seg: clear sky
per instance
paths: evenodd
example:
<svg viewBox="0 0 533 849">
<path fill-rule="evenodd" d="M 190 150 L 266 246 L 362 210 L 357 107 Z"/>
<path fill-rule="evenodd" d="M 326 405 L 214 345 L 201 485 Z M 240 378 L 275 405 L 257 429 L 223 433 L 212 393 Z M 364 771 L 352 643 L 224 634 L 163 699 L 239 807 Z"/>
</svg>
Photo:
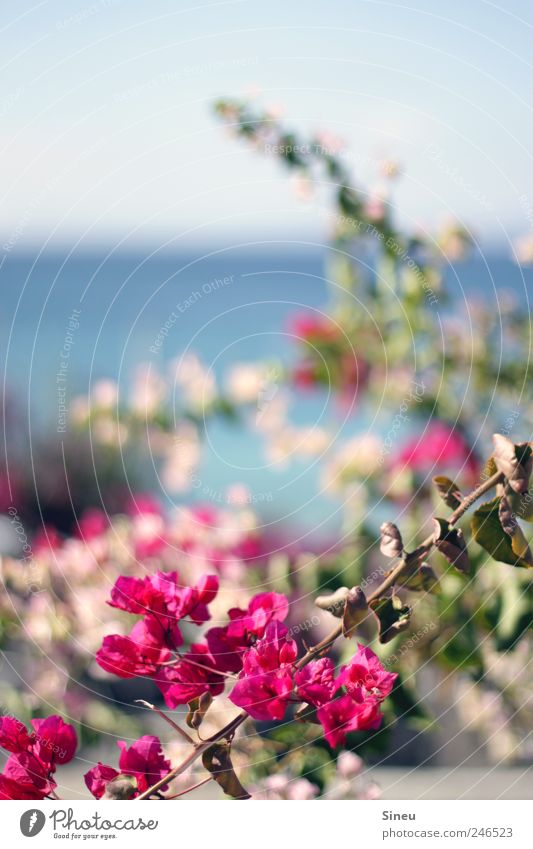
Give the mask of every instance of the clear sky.
<svg viewBox="0 0 533 849">
<path fill-rule="evenodd" d="M 46 244 L 123 244 L 126 248 L 169 242 L 178 247 L 278 238 L 320 240 L 327 230 L 326 193 L 303 205 L 295 196 L 281 167 L 228 138 L 212 117 L 210 106 L 214 97 L 258 91 L 258 103 L 282 105 L 288 122 L 303 130 L 333 130 L 351 147 L 356 179 L 373 179 L 368 161 L 387 155 L 399 158 L 406 172 L 396 192 L 404 221 L 426 228 L 451 214 L 468 223 L 489 247 L 533 230 L 532 127 L 533 4 L 528 0 L 508 0 L 501 4 L 478 0 L 383 2 L 379 0 L 292 0 L 215 0 L 52 0 L 34 3 L 20 0 L 3 6 L 0 36 L 2 79 L 0 98 L 1 193 L 0 238 L 13 252 Z"/>
</svg>

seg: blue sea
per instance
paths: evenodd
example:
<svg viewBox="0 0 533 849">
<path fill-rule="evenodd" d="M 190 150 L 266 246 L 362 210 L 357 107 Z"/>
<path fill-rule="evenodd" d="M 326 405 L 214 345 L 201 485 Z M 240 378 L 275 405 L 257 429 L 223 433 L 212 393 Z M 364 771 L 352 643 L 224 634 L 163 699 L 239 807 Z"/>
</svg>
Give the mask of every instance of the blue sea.
<svg viewBox="0 0 533 849">
<path fill-rule="evenodd" d="M 1 267 L 0 348 L 9 402 L 20 406 L 33 434 L 47 430 L 58 438 L 57 376 L 66 339 L 69 343 L 66 404 L 100 378 L 112 377 L 125 392 L 137 364 L 148 362 L 163 371 L 171 361 L 188 350 L 195 352 L 220 378 L 232 363 L 270 358 L 287 362 L 294 356 L 294 340 L 286 333 L 288 317 L 299 310 L 326 307 L 330 293 L 325 270 L 325 254 L 314 248 L 280 250 L 278 244 L 271 249 L 216 250 L 194 254 L 121 254 L 98 251 L 81 255 L 47 253 L 40 256 L 9 254 Z M 217 493 L 238 479 L 255 491 L 273 494 L 270 502 L 259 507 L 267 521 L 282 516 L 297 527 L 335 528 L 340 523 L 340 506 L 329 498 L 308 496 L 316 486 L 318 470 L 302 459 L 287 468 L 276 468 L 266 462 L 261 438 L 229 423 L 219 420 L 209 425 L 206 452 L 200 476 Z M 465 308 L 465 295 L 481 298 L 496 308 L 504 290 L 511 291 L 526 304 L 533 289 L 533 273 L 501 257 L 476 257 L 447 271 L 452 307 L 461 313 Z M 323 399 L 299 395 L 294 414 L 296 422 L 337 427 L 341 439 L 366 427 L 362 412 L 345 421 L 333 403 L 324 407 Z M 172 313 L 179 315 L 164 338 L 159 334 Z M 79 326 L 72 330 L 72 316 Z"/>
</svg>

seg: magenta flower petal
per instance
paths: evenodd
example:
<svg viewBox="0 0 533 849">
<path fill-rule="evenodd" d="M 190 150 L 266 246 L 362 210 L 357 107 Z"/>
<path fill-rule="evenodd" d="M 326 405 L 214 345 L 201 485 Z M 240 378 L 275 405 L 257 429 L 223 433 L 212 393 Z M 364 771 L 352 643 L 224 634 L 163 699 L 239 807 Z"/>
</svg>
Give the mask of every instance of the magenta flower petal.
<svg viewBox="0 0 533 849">
<path fill-rule="evenodd" d="M 121 750 L 119 761 L 119 768 L 121 773 L 133 776 L 137 779 L 138 790 L 142 793 L 166 775 L 171 767 L 170 761 L 164 758 L 159 738 L 149 735 L 140 738 L 129 747 L 124 741 L 118 741 L 118 745 Z M 166 786 L 160 789 L 165 790 Z"/>
<path fill-rule="evenodd" d="M 379 705 L 375 702 L 356 701 L 349 695 L 344 695 L 320 707 L 317 712 L 317 716 L 323 728 L 325 737 L 332 748 L 344 743 L 347 733 L 354 731 L 375 730 L 380 726 L 383 716 L 379 709 Z"/>
<path fill-rule="evenodd" d="M 3 775 L 21 787 L 21 792 L 39 793 L 42 799 L 47 795 L 56 787 L 56 783 L 49 777 L 47 766 L 41 762 L 41 760 L 33 754 L 28 752 L 24 752 L 19 754 L 14 754 L 9 757 L 5 765 Z"/>
<path fill-rule="evenodd" d="M 87 787 L 91 793 L 95 798 L 99 799 L 104 795 L 108 783 L 118 776 L 119 772 L 112 767 L 98 762 L 99 763 L 84 775 L 84 780 Z"/>
<path fill-rule="evenodd" d="M 298 697 L 304 701 L 316 706 L 320 706 L 330 701 L 340 685 L 338 681 L 335 681 L 335 667 L 331 659 L 327 658 L 324 658 L 311 662 L 295 673 L 295 681 Z"/>
<path fill-rule="evenodd" d="M 33 719 L 31 723 L 35 732 L 34 752 L 41 761 L 53 768 L 58 764 L 65 764 L 72 760 L 75 754 L 78 742 L 76 732 L 73 726 L 64 722 L 60 716 L 53 715 L 43 719 Z"/>
<path fill-rule="evenodd" d="M 11 716 L 5 716 L 0 718 L 0 746 L 5 749 L 13 753 L 18 753 L 28 750 L 31 744 L 31 740 L 27 730 L 23 723 Z"/>
<path fill-rule="evenodd" d="M 216 671 L 215 661 L 206 645 L 200 644 L 192 644 L 190 652 L 184 655 L 182 659 L 174 665 L 162 667 L 154 678 L 164 697 L 166 705 L 172 709 L 180 705 L 188 703 L 208 692 L 213 696 L 219 695 L 224 690 L 224 678 Z"/>
<path fill-rule="evenodd" d="M 398 676 L 394 673 L 387 672 L 374 652 L 370 649 L 359 644 L 356 653 L 348 665 L 342 668 L 338 681 L 346 688 L 347 693 L 357 698 L 374 698 L 378 701 L 383 701 L 391 692 L 395 681 Z"/>
</svg>

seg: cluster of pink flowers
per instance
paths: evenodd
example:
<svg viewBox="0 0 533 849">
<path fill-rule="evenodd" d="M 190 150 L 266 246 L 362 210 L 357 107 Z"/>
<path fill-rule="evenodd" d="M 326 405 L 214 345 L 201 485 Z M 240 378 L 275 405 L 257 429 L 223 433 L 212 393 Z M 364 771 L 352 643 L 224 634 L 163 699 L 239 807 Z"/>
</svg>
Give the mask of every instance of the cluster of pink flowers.
<svg viewBox="0 0 533 849">
<path fill-rule="evenodd" d="M 127 507 L 128 519 L 120 518 L 122 535 L 126 531 L 126 539 L 122 540 L 122 554 L 137 559 L 179 557 L 184 566 L 192 571 L 210 566 L 223 574 L 227 569 L 231 572 L 248 565 L 262 556 L 263 543 L 257 531 L 258 520 L 244 504 L 239 509 L 225 510 L 209 504 L 200 503 L 192 506 L 181 506 L 170 518 L 165 515 L 160 505 L 151 495 L 136 494 Z M 33 539 L 34 553 L 46 556 L 52 550 L 58 556 L 65 548 L 78 550 L 82 545 L 88 546 L 93 557 L 103 558 L 107 556 L 117 534 L 116 516 L 108 516 L 102 509 L 90 508 L 78 518 L 75 536 L 64 542 L 55 529 L 48 526 Z"/>
<path fill-rule="evenodd" d="M 357 392 L 365 387 L 369 378 L 369 366 L 366 360 L 354 351 L 343 328 L 329 316 L 302 313 L 294 315 L 289 324 L 289 332 L 306 344 L 305 358 L 295 366 L 292 376 L 294 384 L 301 389 L 311 388 L 319 384 L 326 384 L 331 381 L 340 392 L 340 402 L 353 401 Z"/>
<path fill-rule="evenodd" d="M 56 714 L 43 719 L 34 719 L 30 722 L 34 730 L 29 732 L 23 723 L 11 716 L 5 716 L 0 719 L 0 746 L 11 753 L 0 776 L 0 799 L 37 800 L 47 797 L 54 791 L 57 785 L 54 779 L 54 774 L 57 766 L 68 763 L 74 756 L 77 745 L 77 737 L 74 727 L 67 724 Z"/>
<path fill-rule="evenodd" d="M 265 637 L 245 654 L 241 676 L 230 695 L 231 701 L 259 720 L 283 720 L 290 702 L 304 702 L 316 709 L 316 716 L 323 728 L 325 738 L 332 747 L 342 744 L 348 732 L 378 729 L 382 719 L 381 703 L 390 693 L 397 675 L 386 671 L 373 651 L 360 645 L 350 664 L 341 668 L 339 675 L 335 676 L 335 666 L 330 658 L 322 658 L 309 663 L 301 669 L 296 668 L 297 648 L 295 641 L 290 639 L 288 629 L 280 622 L 273 622 L 266 627 Z"/>
<path fill-rule="evenodd" d="M 182 656 L 178 652 L 184 641 L 180 626 L 185 620 L 200 627 L 210 619 L 208 607 L 218 592 L 218 576 L 204 576 L 195 587 L 180 586 L 176 572 L 158 573 L 141 579 L 121 575 L 115 583 L 108 603 L 113 607 L 141 617 L 128 636 L 112 635 L 105 637 L 96 659 L 104 669 L 124 678 L 148 674 L 157 683 L 169 708 L 193 702 L 207 692 L 213 697 L 223 692 L 227 673 L 240 675 L 229 695 L 231 701 L 259 721 L 283 720 L 289 704 L 304 702 L 322 726 L 325 737 L 332 747 L 342 744 L 348 732 L 379 728 L 382 719 L 381 704 L 391 691 L 396 675 L 386 671 L 372 651 L 360 645 L 351 662 L 337 673 L 331 658 L 320 658 L 298 669 L 298 648 L 284 622 L 290 609 L 286 596 L 272 592 L 254 595 L 246 609 L 234 608 L 228 612 L 228 624 L 208 629 L 203 642 L 193 643 Z M 57 716 L 32 720 L 33 732 L 12 716 L 0 719 L 0 745 L 11 753 L 0 779 L 0 799 L 41 799 L 55 795 L 55 767 L 73 759 L 78 741 L 74 728 Z M 156 736 L 143 736 L 128 747 L 124 741 L 117 742 L 121 751 L 117 768 L 100 762 L 85 775 L 86 786 L 97 799 L 105 795 L 109 783 L 120 778 L 132 779 L 126 787 L 128 798 L 134 798 L 162 779 L 172 769 Z"/>
<path fill-rule="evenodd" d="M 289 325 L 290 332 L 300 339 L 312 343 L 323 343 L 337 341 L 342 334 L 341 327 L 329 317 L 325 315 L 319 315 L 305 312 L 307 313 L 298 313 L 291 318 Z"/>
<path fill-rule="evenodd" d="M 11 753 L 0 776 L 0 800 L 39 800 L 49 797 L 56 798 L 55 791 L 57 784 L 54 778 L 56 767 L 70 762 L 74 757 L 77 746 L 77 736 L 73 726 L 64 722 L 60 716 L 52 715 L 46 718 L 31 720 L 33 731 L 29 732 L 23 723 L 11 716 L 5 716 L 0 719 L 0 746 Z M 169 772 L 171 764 L 163 755 L 160 740 L 154 736 L 143 736 L 129 746 L 123 741 L 117 741 L 121 752 L 117 770 L 110 766 L 99 763 L 85 774 L 85 782 L 92 795 L 100 799 L 106 791 L 108 783 L 118 777 L 128 776 L 133 778 L 130 797 L 134 798 L 157 782 Z"/>
<path fill-rule="evenodd" d="M 182 507 L 174 524 L 173 531 L 175 543 L 188 561 L 198 564 L 199 567 L 214 566 L 220 574 L 238 575 L 242 563 L 247 567 L 260 558 L 264 549 L 264 543 L 257 531 L 259 520 L 248 510 L 246 502 L 239 509 L 223 510 L 211 504 L 197 504 L 186 508 Z"/>
<path fill-rule="evenodd" d="M 246 710 L 252 718 L 263 721 L 282 720 L 290 703 L 304 702 L 316 709 L 316 715 L 332 748 L 342 743 L 348 732 L 377 729 L 382 721 L 381 703 L 391 691 L 396 675 L 385 670 L 372 650 L 360 646 L 351 662 L 336 675 L 333 661 L 327 657 L 312 661 L 299 670 L 297 664 L 298 648 L 284 623 L 289 611 L 288 599 L 283 595 L 272 592 L 256 594 L 246 609 L 234 608 L 228 611 L 228 624 L 207 629 L 203 642 L 193 643 L 183 655 L 177 653 L 184 640 L 179 625 L 183 619 L 200 626 L 209 619 L 208 605 L 216 596 L 218 585 L 217 576 L 206 576 L 194 587 L 179 587 L 177 573 L 159 573 L 143 579 L 120 577 L 114 586 L 109 604 L 142 617 L 128 636 L 112 635 L 105 637 L 96 661 L 105 669 L 123 678 L 145 675 L 152 677 L 162 692 L 166 704 L 170 709 L 193 702 L 205 694 L 214 697 L 223 693 L 226 675 L 240 674 L 229 696 L 234 704 Z"/>
<path fill-rule="evenodd" d="M 84 778 L 87 787 L 95 798 L 100 799 L 105 793 L 110 782 L 119 777 L 126 776 L 132 777 L 136 781 L 132 785 L 130 798 L 134 798 L 147 790 L 167 774 L 171 767 L 170 761 L 165 758 L 163 754 L 160 739 L 155 736 L 147 735 L 140 738 L 129 747 L 124 741 L 116 742 L 121 751 L 118 764 L 119 770 L 100 762 L 85 774 Z M 166 790 L 169 785 L 164 785 L 160 791 Z"/>
<path fill-rule="evenodd" d="M 288 613 L 288 603 L 285 596 L 273 592 L 259 594 L 252 598 L 247 609 L 233 608 L 228 611 L 229 622 L 226 626 L 210 628 L 205 635 L 205 643 L 192 644 L 190 651 L 175 665 L 162 667 L 155 679 L 163 694 L 167 706 L 174 708 L 179 705 L 188 703 L 206 693 L 214 697 L 220 694 L 224 688 L 225 673 L 238 673 L 243 667 L 243 658 L 253 643 L 264 636 L 268 624 L 274 620 L 284 619 Z"/>
<path fill-rule="evenodd" d="M 437 467 L 444 473 L 455 473 L 460 472 L 468 480 L 476 481 L 480 471 L 477 456 L 461 432 L 443 421 L 433 420 L 422 434 L 409 439 L 395 458 L 393 465 L 394 469 L 407 467 L 414 473 L 423 475 L 434 474 Z"/>
<path fill-rule="evenodd" d="M 97 654 L 97 661 L 104 669 L 124 678 L 155 674 L 159 667 L 170 660 L 172 651 L 176 651 L 184 642 L 179 625 L 180 621 L 188 621 L 198 625 L 205 623 L 209 618 L 208 606 L 217 594 L 219 582 L 217 576 L 204 576 L 194 588 L 179 586 L 177 572 L 164 573 L 156 571 L 155 575 L 141 579 L 124 576 L 118 578 L 112 590 L 108 605 L 144 617 L 136 623 L 129 636 L 111 635 L 105 637 L 102 646 Z"/>
<path fill-rule="evenodd" d="M 108 602 L 111 606 L 142 617 L 127 636 L 107 635 L 95 657 L 102 668 L 122 678 L 151 676 L 161 691 L 168 707 L 173 708 L 182 704 L 187 704 L 206 693 L 214 697 L 223 691 L 226 672 L 235 673 L 241 671 L 244 655 L 255 641 L 263 637 L 269 621 L 285 619 L 288 613 L 288 603 L 285 596 L 275 593 L 262 593 L 254 596 L 246 610 L 236 608 L 229 610 L 229 623 L 222 627 L 213 627 L 206 632 L 204 642 L 193 643 L 185 653 L 178 655 L 178 651 L 183 644 L 183 636 L 179 626 L 182 621 L 202 626 L 210 617 L 208 606 L 216 597 L 219 583 L 217 575 L 203 576 L 195 587 L 179 586 L 177 572 L 159 573 L 142 579 L 123 576 L 117 579 Z"/>
</svg>

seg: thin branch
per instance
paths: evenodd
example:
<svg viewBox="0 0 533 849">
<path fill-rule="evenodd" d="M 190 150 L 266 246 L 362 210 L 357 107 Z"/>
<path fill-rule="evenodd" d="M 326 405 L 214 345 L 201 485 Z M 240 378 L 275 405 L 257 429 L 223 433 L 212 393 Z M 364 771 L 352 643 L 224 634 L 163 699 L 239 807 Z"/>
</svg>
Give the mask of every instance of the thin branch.
<svg viewBox="0 0 533 849">
<path fill-rule="evenodd" d="M 208 666 L 193 660 L 188 657 L 185 657 L 177 653 L 177 659 L 163 662 L 158 665 L 165 667 L 173 667 L 178 665 L 178 663 L 182 661 L 187 664 L 198 667 L 205 671 L 212 673 L 213 675 L 231 678 L 237 681 L 238 676 L 232 673 L 216 670 Z"/>
<path fill-rule="evenodd" d="M 212 780 L 213 776 L 209 776 L 196 784 L 174 795 L 170 796 L 162 797 L 166 800 L 169 800 L 178 798 L 185 795 L 202 786 Z"/>
<path fill-rule="evenodd" d="M 451 524 L 455 524 L 460 519 L 473 503 L 477 500 L 484 494 L 498 484 L 504 482 L 504 474 L 498 471 L 484 482 L 463 499 L 461 503 L 451 515 L 447 521 Z"/>
<path fill-rule="evenodd" d="M 195 742 L 191 736 L 183 729 L 172 720 L 169 716 L 152 704 L 139 698 L 135 703 L 139 704 L 156 713 L 162 718 L 186 740 L 189 744 L 195 745 Z"/>
<path fill-rule="evenodd" d="M 137 797 L 137 800 L 144 800 L 155 794 L 159 789 L 179 775 L 186 771 L 197 759 L 215 743 L 219 740 L 232 735 L 236 730 L 249 716 L 246 711 L 243 711 L 223 728 L 201 743 L 195 744 L 193 750 L 185 759 L 181 764 L 171 770 L 161 779 Z"/>
</svg>

